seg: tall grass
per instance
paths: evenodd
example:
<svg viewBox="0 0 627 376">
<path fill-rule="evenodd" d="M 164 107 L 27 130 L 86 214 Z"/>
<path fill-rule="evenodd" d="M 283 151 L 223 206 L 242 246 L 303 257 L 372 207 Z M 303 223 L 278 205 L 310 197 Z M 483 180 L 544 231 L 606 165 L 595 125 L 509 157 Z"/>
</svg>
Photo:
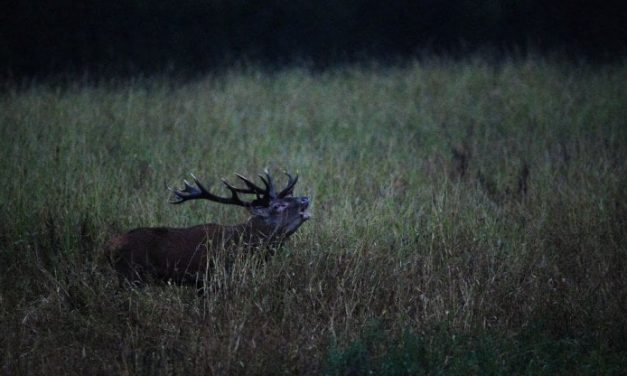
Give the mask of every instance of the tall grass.
<svg viewBox="0 0 627 376">
<path fill-rule="evenodd" d="M 58 87 L 42 83 L 5 89 L 0 99 L 0 217 L 0 341 L 4 373 L 149 374 L 261 373 L 440 372 L 491 368 L 493 372 L 548 370 L 543 362 L 588 371 L 600 368 L 610 371 L 626 366 L 627 250 L 627 123 L 626 69 L 624 63 L 601 68 L 529 58 L 494 65 L 477 58 L 459 62 L 430 60 L 397 67 L 355 66 L 318 73 L 296 68 L 273 73 L 247 67 L 185 83 L 160 78 L 127 82 L 79 83 Z M 186 287 L 156 285 L 140 289 L 121 288 L 100 252 L 108 238 L 137 226 L 185 226 L 204 222 L 235 223 L 245 220 L 245 211 L 206 203 L 170 206 L 164 184 L 177 184 L 191 172 L 209 181 L 236 172 L 252 175 L 267 166 L 277 172 L 284 167 L 301 175 L 297 193 L 310 195 L 314 217 L 267 263 L 253 256 L 236 258 L 230 272 L 218 267 L 205 295 Z"/>
</svg>

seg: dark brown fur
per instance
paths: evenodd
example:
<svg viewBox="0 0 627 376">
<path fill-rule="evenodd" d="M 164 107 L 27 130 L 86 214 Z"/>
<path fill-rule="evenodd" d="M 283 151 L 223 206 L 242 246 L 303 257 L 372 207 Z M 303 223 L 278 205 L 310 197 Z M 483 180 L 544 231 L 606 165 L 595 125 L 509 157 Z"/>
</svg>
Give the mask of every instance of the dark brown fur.
<svg viewBox="0 0 627 376">
<path fill-rule="evenodd" d="M 296 181 L 288 174 L 290 181 L 288 188 L 277 194 L 273 189 L 271 177 L 267 174 L 266 190 L 262 190 L 243 177 L 248 186 L 254 188 L 258 198 L 252 202 L 241 201 L 236 193 L 247 190 L 226 185 L 233 193 L 232 198 L 222 198 L 207 191 L 196 181 L 198 189 L 186 183 L 185 191 L 175 191 L 181 202 L 187 200 L 201 198 L 222 203 L 233 204 L 246 207 L 253 216 L 243 224 L 228 226 L 214 224 L 204 224 L 186 228 L 173 228 L 163 227 L 135 229 L 110 241 L 107 246 L 108 256 L 113 266 L 124 279 L 133 282 L 144 282 L 146 277 L 179 283 L 188 283 L 201 281 L 212 269 L 212 261 L 219 251 L 224 251 L 228 254 L 235 252 L 274 249 L 300 227 L 310 216 L 306 210 L 309 204 L 308 197 L 293 197 L 291 191 Z"/>
<path fill-rule="evenodd" d="M 246 223 L 234 226 L 223 226 L 215 224 L 206 224 L 185 228 L 169 228 L 165 227 L 149 228 L 138 228 L 111 240 L 108 246 L 111 261 L 116 270 L 125 278 L 130 281 L 142 281 L 145 274 L 149 274 L 155 278 L 163 280 L 172 280 L 179 283 L 185 282 L 191 278 L 195 280 L 205 275 L 210 264 L 212 253 L 220 249 L 260 248 L 268 238 L 268 231 L 253 219 Z"/>
</svg>

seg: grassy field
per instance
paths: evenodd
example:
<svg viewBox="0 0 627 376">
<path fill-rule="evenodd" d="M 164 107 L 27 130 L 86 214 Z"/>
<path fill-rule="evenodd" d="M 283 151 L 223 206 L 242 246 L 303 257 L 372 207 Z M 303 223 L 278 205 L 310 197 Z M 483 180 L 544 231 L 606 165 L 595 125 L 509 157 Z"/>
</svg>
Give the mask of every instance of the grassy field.
<svg viewBox="0 0 627 376">
<path fill-rule="evenodd" d="M 53 86 L 43 83 L 5 86 L 0 98 L 0 291 L 1 371 L 6 374 L 367 374 L 487 374 L 623 373 L 627 365 L 627 89 L 626 64 L 599 67 L 531 58 L 493 64 L 479 58 L 456 62 L 433 59 L 396 67 L 354 66 L 317 73 L 295 68 L 274 73 L 246 67 L 185 83 L 163 78 Z M 311 196 L 313 216 L 269 262 L 256 256 L 236 258 L 229 270 L 217 268 L 203 296 L 187 286 L 156 285 L 138 289 L 122 288 L 100 252 L 108 238 L 137 226 L 184 226 L 206 222 L 233 224 L 246 219 L 245 210 L 202 202 L 170 206 L 164 184 L 177 185 L 191 173 L 214 183 L 236 171 L 252 177 L 266 166 L 277 174 L 285 167 L 301 176 L 295 193 Z"/>
</svg>

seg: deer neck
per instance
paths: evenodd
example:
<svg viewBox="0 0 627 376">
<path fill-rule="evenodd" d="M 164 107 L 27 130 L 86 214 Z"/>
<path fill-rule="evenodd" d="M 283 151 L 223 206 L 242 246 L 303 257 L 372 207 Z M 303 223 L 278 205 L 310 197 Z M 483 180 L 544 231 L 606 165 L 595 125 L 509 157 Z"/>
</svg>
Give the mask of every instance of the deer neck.
<svg viewBox="0 0 627 376">
<path fill-rule="evenodd" d="M 236 234 L 240 236 L 247 243 L 251 245 L 277 245 L 283 237 L 281 229 L 275 226 L 271 226 L 267 224 L 260 218 L 252 216 L 254 217 L 249 218 L 247 222 L 236 226 Z"/>
</svg>

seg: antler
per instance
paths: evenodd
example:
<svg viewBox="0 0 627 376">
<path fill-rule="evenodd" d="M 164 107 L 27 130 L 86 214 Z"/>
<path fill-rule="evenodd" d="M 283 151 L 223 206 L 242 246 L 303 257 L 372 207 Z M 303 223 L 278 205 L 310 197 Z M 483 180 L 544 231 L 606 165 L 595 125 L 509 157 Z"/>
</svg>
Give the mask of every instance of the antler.
<svg viewBox="0 0 627 376">
<path fill-rule="evenodd" d="M 241 175 L 236 173 L 235 175 L 244 182 L 248 189 L 238 189 L 239 192 L 244 193 L 254 193 L 258 195 L 258 196 L 261 195 L 266 194 L 266 190 L 263 189 L 256 185 L 248 179 Z"/>
<path fill-rule="evenodd" d="M 284 197 L 292 195 L 294 187 L 298 180 L 298 176 L 297 174 L 295 178 L 290 175 L 288 171 L 284 171 L 288 178 L 288 183 L 285 189 L 282 190 L 278 195 L 279 198 L 284 198 Z"/>
<path fill-rule="evenodd" d="M 225 204 L 231 204 L 245 207 L 249 207 L 254 203 L 252 202 L 242 201 L 239 197 L 237 193 L 253 193 L 243 189 L 234 187 L 223 180 L 222 181 L 231 192 L 231 198 L 217 196 L 208 191 L 204 187 L 193 174 L 191 175 L 194 180 L 195 186 L 193 186 L 186 180 L 183 181 L 185 186 L 183 190 L 176 190 L 170 189 L 176 197 L 177 201 L 171 201 L 172 204 L 179 204 L 189 200 L 198 199 L 204 199 Z"/>
<path fill-rule="evenodd" d="M 231 197 L 223 197 L 213 194 L 203 187 L 203 186 L 193 174 L 190 174 L 194 180 L 195 186 L 191 185 L 187 180 L 184 180 L 184 190 L 176 190 L 169 188 L 175 194 L 175 201 L 171 201 L 172 204 L 179 204 L 189 200 L 198 199 L 205 199 L 219 203 L 236 205 L 245 207 L 260 206 L 268 206 L 271 200 L 278 198 L 283 198 L 292 194 L 295 185 L 299 177 L 293 178 L 286 170 L 285 173 L 288 177 L 288 182 L 287 187 L 277 194 L 274 187 L 272 177 L 266 169 L 264 172 L 265 176 L 259 175 L 265 186 L 265 190 L 240 174 L 235 174 L 239 179 L 243 181 L 247 188 L 235 187 L 222 178 L 221 181 L 231 193 Z M 249 194 L 256 194 L 256 199 L 252 201 L 244 201 L 238 197 L 238 193 Z"/>
<path fill-rule="evenodd" d="M 261 180 L 262 180 L 266 187 L 266 191 L 268 195 L 271 199 L 273 199 L 277 198 L 276 191 L 275 191 L 273 183 L 272 178 L 267 169 L 264 170 L 265 178 L 260 174 L 258 175 Z"/>
</svg>

